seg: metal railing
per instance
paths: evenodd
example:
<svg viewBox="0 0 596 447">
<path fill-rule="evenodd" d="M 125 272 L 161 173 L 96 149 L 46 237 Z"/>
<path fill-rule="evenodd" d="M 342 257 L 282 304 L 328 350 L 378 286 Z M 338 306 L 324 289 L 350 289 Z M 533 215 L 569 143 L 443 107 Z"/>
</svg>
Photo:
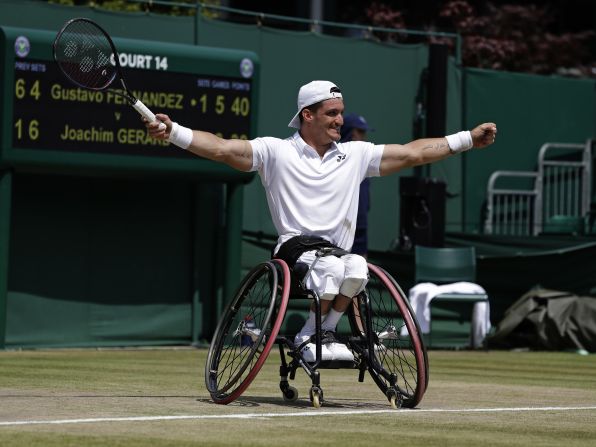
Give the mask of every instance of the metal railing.
<svg viewBox="0 0 596 447">
<path fill-rule="evenodd" d="M 585 219 L 589 216 L 591 196 L 591 153 L 592 143 L 589 139 L 586 144 L 546 143 L 540 148 L 538 156 L 538 168 L 537 172 L 517 171 L 495 171 L 489 179 L 487 187 L 487 210 L 484 228 L 485 234 L 516 235 L 536 235 L 547 232 L 580 232 Z M 497 182 L 512 184 L 512 179 L 533 178 L 529 188 L 511 187 L 498 187 Z"/>
<path fill-rule="evenodd" d="M 166 0 L 127 0 L 133 3 L 142 4 L 149 8 L 153 5 L 158 5 L 193 10 L 196 17 L 200 16 L 203 11 L 212 11 L 217 13 L 232 14 L 254 18 L 256 24 L 261 25 L 269 20 L 291 24 L 301 24 L 309 27 L 312 32 L 320 31 L 324 27 L 356 31 L 360 32 L 364 36 L 372 37 L 373 33 L 383 33 L 406 36 L 415 36 L 427 38 L 433 38 L 452 39 L 454 43 L 454 56 L 457 64 L 461 65 L 462 41 L 461 35 L 457 33 L 437 31 L 421 30 L 416 30 L 401 28 L 391 28 L 357 24 L 337 22 L 279 15 L 245 10 L 219 5 L 204 3 L 197 1 L 194 3 L 185 3 Z"/>
<path fill-rule="evenodd" d="M 540 149 L 538 157 L 538 175 L 542 182 L 542 193 L 537 204 L 537 208 L 542 210 L 540 223 L 542 230 L 547 229 L 551 221 L 563 218 L 580 220 L 584 218 L 590 211 L 591 167 L 591 145 L 589 140 L 585 145 L 577 144 L 551 143 L 545 143 Z M 566 152 L 572 155 L 575 151 L 576 160 L 549 159 L 547 153 L 559 153 Z"/>
<path fill-rule="evenodd" d="M 484 227 L 485 234 L 516 235 L 522 236 L 538 234 L 539 230 L 536 213 L 536 204 L 539 200 L 540 191 L 539 176 L 537 172 L 517 171 L 495 171 L 489 178 L 487 193 L 487 214 Z M 530 178 L 531 188 L 525 189 L 517 187 L 497 188 L 497 182 L 505 183 L 513 179 Z"/>
</svg>

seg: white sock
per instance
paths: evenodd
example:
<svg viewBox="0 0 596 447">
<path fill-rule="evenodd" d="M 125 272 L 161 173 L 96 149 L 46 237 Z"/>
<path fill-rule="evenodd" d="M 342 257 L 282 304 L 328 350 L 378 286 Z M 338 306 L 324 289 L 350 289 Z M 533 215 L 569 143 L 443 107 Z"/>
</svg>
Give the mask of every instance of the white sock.
<svg viewBox="0 0 596 447">
<path fill-rule="evenodd" d="M 322 331 L 335 331 L 338 323 L 340 319 L 344 312 L 339 312 L 332 308 L 331 308 L 327 315 L 326 319 L 324 321 L 321 326 Z"/>
<path fill-rule="evenodd" d="M 316 316 L 315 312 L 311 310 L 307 319 L 303 327 L 300 331 L 297 337 L 312 336 L 316 331 Z M 321 317 L 322 321 L 325 321 L 327 315 L 322 315 Z"/>
</svg>

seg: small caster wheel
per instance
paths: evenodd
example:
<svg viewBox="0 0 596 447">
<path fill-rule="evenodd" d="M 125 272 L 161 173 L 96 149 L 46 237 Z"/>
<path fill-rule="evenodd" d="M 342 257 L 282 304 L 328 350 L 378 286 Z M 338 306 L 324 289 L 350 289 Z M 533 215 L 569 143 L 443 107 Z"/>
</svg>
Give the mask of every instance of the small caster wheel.
<svg viewBox="0 0 596 447">
<path fill-rule="evenodd" d="M 323 401 L 323 392 L 321 388 L 315 386 L 311 387 L 311 388 L 309 393 L 311 402 L 312 402 L 314 408 L 320 408 Z"/>
<path fill-rule="evenodd" d="M 391 408 L 396 410 L 402 407 L 402 400 L 401 398 L 395 390 L 388 390 L 387 393 L 387 397 L 389 401 Z"/>
<path fill-rule="evenodd" d="M 291 386 L 289 386 L 284 390 L 283 391 L 283 397 L 284 401 L 289 402 L 293 402 L 297 400 L 298 398 L 298 391 L 295 387 Z"/>
<path fill-rule="evenodd" d="M 396 403 L 396 396 L 394 395 L 392 395 L 390 399 L 390 405 L 392 409 L 398 409 L 398 407 Z"/>
</svg>

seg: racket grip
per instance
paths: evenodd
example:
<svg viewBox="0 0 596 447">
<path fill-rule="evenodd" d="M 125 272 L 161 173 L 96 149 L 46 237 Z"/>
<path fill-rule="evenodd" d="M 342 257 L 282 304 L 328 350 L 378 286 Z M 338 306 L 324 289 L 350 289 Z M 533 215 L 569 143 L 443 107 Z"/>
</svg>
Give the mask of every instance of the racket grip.
<svg viewBox="0 0 596 447">
<path fill-rule="evenodd" d="M 135 103 L 133 104 L 132 105 L 138 113 L 150 122 L 154 122 L 157 121 L 155 116 L 141 101 L 137 99 Z M 166 126 L 164 123 L 160 122 L 159 129 L 162 130 L 166 128 Z"/>
</svg>

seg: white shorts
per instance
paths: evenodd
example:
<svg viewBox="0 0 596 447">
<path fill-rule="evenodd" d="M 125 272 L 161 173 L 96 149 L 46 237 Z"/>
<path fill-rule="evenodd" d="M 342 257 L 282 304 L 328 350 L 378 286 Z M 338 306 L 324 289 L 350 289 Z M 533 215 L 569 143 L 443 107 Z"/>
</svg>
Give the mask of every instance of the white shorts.
<svg viewBox="0 0 596 447">
<path fill-rule="evenodd" d="M 315 291 L 321 300 L 333 300 L 337 294 L 341 293 L 350 297 L 355 296 L 363 290 L 368 280 L 368 269 L 366 259 L 359 255 L 353 254 L 348 254 L 341 257 L 331 256 L 324 256 L 319 259 L 310 273 L 306 281 L 306 288 Z M 316 250 L 303 253 L 298 260 L 310 266 L 316 258 L 315 254 Z"/>
</svg>

